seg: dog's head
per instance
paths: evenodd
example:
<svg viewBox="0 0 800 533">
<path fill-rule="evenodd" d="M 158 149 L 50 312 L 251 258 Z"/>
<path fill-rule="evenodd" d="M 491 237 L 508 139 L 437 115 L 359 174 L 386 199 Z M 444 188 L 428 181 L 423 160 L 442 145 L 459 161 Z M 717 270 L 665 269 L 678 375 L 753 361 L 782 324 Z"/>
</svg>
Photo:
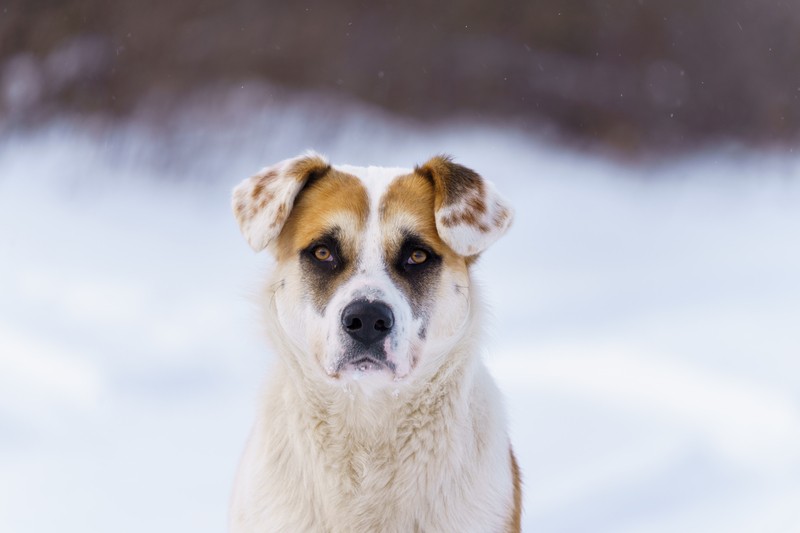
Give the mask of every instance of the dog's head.
<svg viewBox="0 0 800 533">
<path fill-rule="evenodd" d="M 416 368 L 442 364 L 438 359 L 463 336 L 470 313 L 469 267 L 477 256 L 507 230 L 513 213 L 491 184 L 473 171 L 439 156 L 411 170 L 393 168 L 333 166 L 319 155 L 310 154 L 278 163 L 245 180 L 233 192 L 233 209 L 246 240 L 257 251 L 269 249 L 277 260 L 276 268 L 266 296 L 280 339 L 307 372 L 325 373 L 331 379 L 362 379 L 368 375 L 379 382 L 401 381 L 414 374 Z"/>
</svg>

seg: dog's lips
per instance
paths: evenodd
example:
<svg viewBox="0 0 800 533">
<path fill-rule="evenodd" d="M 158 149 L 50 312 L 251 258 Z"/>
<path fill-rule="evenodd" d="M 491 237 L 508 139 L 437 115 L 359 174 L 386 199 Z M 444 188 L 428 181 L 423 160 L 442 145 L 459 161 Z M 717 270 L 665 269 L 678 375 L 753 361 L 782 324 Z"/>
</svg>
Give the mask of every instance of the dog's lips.
<svg viewBox="0 0 800 533">
<path fill-rule="evenodd" d="M 379 370 L 387 366 L 382 362 L 377 360 L 370 357 L 363 357 L 361 358 L 347 363 L 348 367 L 349 366 L 360 372 L 365 372 Z"/>
<path fill-rule="evenodd" d="M 353 371 L 359 373 L 363 373 L 378 372 L 383 370 L 387 370 L 393 373 L 395 370 L 393 364 L 382 358 L 378 358 L 369 354 L 354 354 L 342 359 L 339 365 L 339 371 Z"/>
</svg>

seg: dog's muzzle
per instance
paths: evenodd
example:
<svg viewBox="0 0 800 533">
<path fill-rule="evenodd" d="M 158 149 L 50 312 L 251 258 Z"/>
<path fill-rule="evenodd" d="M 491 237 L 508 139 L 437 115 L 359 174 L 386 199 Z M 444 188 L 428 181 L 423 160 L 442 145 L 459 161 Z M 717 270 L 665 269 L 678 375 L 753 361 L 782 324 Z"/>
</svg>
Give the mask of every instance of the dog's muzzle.
<svg viewBox="0 0 800 533">
<path fill-rule="evenodd" d="M 338 364 L 339 370 L 351 365 L 355 370 L 362 371 L 377 370 L 385 368 L 395 373 L 395 363 L 390 360 L 385 341 L 391 332 L 394 325 L 394 316 L 392 310 L 386 303 L 379 301 L 357 300 L 347 305 L 343 311 L 341 320 L 343 329 L 352 340 L 352 346 Z"/>
</svg>

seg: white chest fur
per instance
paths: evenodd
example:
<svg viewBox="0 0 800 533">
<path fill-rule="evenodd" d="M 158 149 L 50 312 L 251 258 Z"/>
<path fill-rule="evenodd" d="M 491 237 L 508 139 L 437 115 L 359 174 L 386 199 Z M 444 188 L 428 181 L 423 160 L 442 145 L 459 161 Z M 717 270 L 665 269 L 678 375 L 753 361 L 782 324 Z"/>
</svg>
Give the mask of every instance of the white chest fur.
<svg viewBox="0 0 800 533">
<path fill-rule="evenodd" d="M 327 398 L 291 378 L 287 367 L 275 374 L 240 468 L 232 509 L 232 531 L 236 533 L 299 532 L 505 532 L 512 505 L 512 475 L 504 420 L 497 390 L 479 361 L 466 361 L 464 366 L 416 397 L 411 390 L 367 397 L 359 392 L 341 389 Z"/>
</svg>

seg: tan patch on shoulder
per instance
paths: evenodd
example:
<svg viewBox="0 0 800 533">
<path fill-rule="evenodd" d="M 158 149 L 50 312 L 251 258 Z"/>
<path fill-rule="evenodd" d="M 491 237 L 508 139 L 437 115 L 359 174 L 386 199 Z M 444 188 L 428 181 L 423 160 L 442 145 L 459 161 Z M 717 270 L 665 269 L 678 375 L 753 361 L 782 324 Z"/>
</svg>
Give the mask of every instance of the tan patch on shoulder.
<svg viewBox="0 0 800 533">
<path fill-rule="evenodd" d="M 520 470 L 512 448 L 509 449 L 513 481 L 513 508 L 507 529 L 507 533 L 520 533 L 521 531 L 522 494 L 521 486 L 522 484 Z"/>
<path fill-rule="evenodd" d="M 369 211 L 369 204 L 367 192 L 358 177 L 331 168 L 321 178 L 311 181 L 307 187 L 303 189 L 296 199 L 277 242 L 278 261 L 294 256 L 325 234 L 337 230 L 342 234 L 340 238 L 344 246 L 355 238 L 355 234 L 364 228 Z M 281 204 L 278 209 L 281 214 L 290 208 Z"/>
</svg>

